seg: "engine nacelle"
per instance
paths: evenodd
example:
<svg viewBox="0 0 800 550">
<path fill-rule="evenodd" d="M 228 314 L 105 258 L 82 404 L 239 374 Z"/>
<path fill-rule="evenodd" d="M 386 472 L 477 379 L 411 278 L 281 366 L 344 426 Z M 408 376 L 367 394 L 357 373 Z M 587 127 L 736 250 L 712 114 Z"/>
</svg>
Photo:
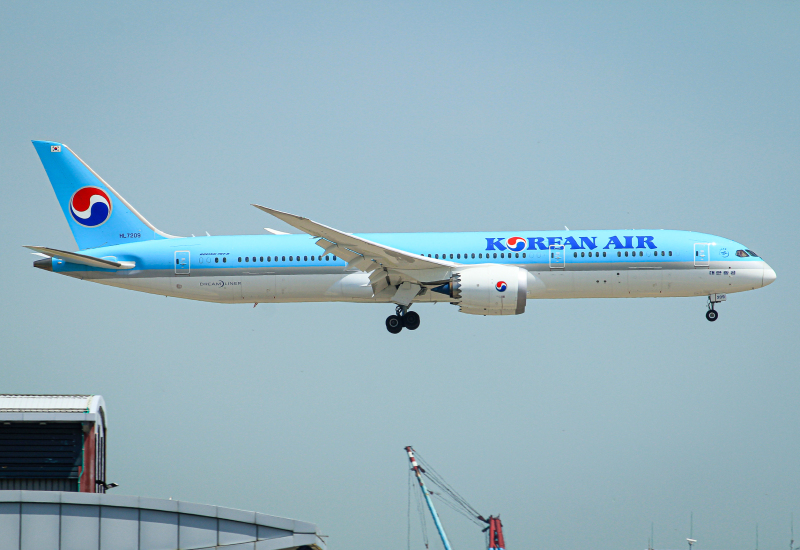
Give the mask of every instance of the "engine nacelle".
<svg viewBox="0 0 800 550">
<path fill-rule="evenodd" d="M 491 264 L 487 265 L 461 268 L 453 273 L 449 282 L 431 290 L 451 296 L 452 303 L 459 305 L 462 313 L 478 315 L 517 315 L 525 312 L 529 274 L 524 268 Z"/>
</svg>

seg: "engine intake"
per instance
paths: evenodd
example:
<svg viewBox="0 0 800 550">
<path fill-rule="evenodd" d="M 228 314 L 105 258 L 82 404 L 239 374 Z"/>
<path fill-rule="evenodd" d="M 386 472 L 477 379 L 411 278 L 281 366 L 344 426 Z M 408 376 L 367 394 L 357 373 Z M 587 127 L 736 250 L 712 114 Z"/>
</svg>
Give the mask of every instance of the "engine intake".
<svg viewBox="0 0 800 550">
<path fill-rule="evenodd" d="M 450 281 L 430 290 L 449 296 L 454 304 L 459 305 L 462 313 L 478 315 L 514 315 L 524 313 L 526 304 L 528 281 L 529 274 L 526 270 L 518 267 L 495 265 L 483 265 L 485 266 L 466 267 L 453 272 Z"/>
</svg>

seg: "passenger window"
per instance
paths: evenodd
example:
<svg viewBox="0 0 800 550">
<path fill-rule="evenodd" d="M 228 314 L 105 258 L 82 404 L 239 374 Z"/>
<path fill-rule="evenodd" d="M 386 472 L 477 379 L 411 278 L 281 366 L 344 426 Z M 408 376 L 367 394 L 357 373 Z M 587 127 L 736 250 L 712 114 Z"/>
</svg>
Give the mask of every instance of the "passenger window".
<svg viewBox="0 0 800 550">
<path fill-rule="evenodd" d="M 748 254 L 743 250 L 737 250 L 736 252 L 736 256 L 739 257 L 748 257 Z"/>
<path fill-rule="evenodd" d="M 241 262 L 242 260 L 242 258 L 240 257 L 238 257 L 238 262 Z"/>
<path fill-rule="evenodd" d="M 439 257 L 439 255 L 437 254 L 435 254 L 435 259 L 438 259 Z"/>
<path fill-rule="evenodd" d="M 501 253 L 500 256 L 502 258 L 504 258 L 504 253 Z"/>
<path fill-rule="evenodd" d="M 523 258 L 526 258 L 526 253 L 523 252 L 522 255 Z"/>
<path fill-rule="evenodd" d="M 471 255 L 472 260 L 473 259 L 475 258 L 475 254 L 473 252 Z"/>
<path fill-rule="evenodd" d="M 453 259 L 453 254 L 450 254 L 450 259 Z"/>
<path fill-rule="evenodd" d="M 286 257 L 284 256 L 282 256 L 282 261 L 286 262 L 284 261 L 286 261 Z"/>
<path fill-rule="evenodd" d="M 577 252 L 574 252 L 574 257 L 577 258 Z"/>
<path fill-rule="evenodd" d="M 457 254 L 457 259 L 460 259 L 461 258 L 461 254 Z"/>
<path fill-rule="evenodd" d="M 298 257 L 297 255 L 296 261 L 300 262 L 299 261 L 301 260 L 299 255 Z"/>
<path fill-rule="evenodd" d="M 515 257 L 518 258 L 519 258 L 519 253 L 515 253 Z"/>
<path fill-rule="evenodd" d="M 219 258 L 217 257 L 215 257 L 215 263 L 218 263 L 219 262 Z"/>
<path fill-rule="evenodd" d="M 618 251 L 618 257 L 621 257 L 621 251 Z"/>
<path fill-rule="evenodd" d="M 588 254 L 588 257 L 592 257 L 592 253 L 591 250 Z"/>
<path fill-rule="evenodd" d="M 663 255 L 664 257 L 665 253 L 662 249 L 661 254 L 662 257 Z"/>
<path fill-rule="evenodd" d="M 643 255 L 643 251 L 639 251 L 639 256 L 642 257 Z"/>
<path fill-rule="evenodd" d="M 585 253 L 583 252 L 581 252 L 581 257 L 585 257 Z"/>
<path fill-rule="evenodd" d="M 669 251 L 668 255 L 670 256 L 674 255 L 672 253 L 672 251 Z"/>
<path fill-rule="evenodd" d="M 497 253 L 493 253 L 493 257 L 496 258 L 497 258 Z"/>
<path fill-rule="evenodd" d="M 176 258 L 176 265 L 179 265 L 180 263 L 179 259 Z"/>
<path fill-rule="evenodd" d="M 226 263 L 227 260 L 226 257 L 223 257 L 223 263 Z"/>
<path fill-rule="evenodd" d="M 289 259 L 289 261 L 293 261 L 293 256 L 290 256 Z"/>
<path fill-rule="evenodd" d="M 263 262 L 264 260 L 264 258 L 263 257 L 259 257 L 259 262 Z"/>
<path fill-rule="evenodd" d="M 308 257 L 306 256 L 304 256 L 304 261 L 308 261 Z M 298 256 L 298 260 L 299 262 L 299 258 Z"/>
<path fill-rule="evenodd" d="M 249 257 L 245 257 L 245 262 L 249 262 Z"/>
<path fill-rule="evenodd" d="M 625 256 L 628 257 L 629 255 L 628 251 L 625 251 Z"/>
<path fill-rule="evenodd" d="M 334 254 L 332 257 L 333 261 L 336 261 L 337 259 L 337 258 Z"/>
<path fill-rule="evenodd" d="M 604 250 L 603 255 L 603 257 L 606 257 L 606 253 Z"/>
<path fill-rule="evenodd" d="M 479 253 L 479 259 L 482 259 L 482 253 Z"/>
<path fill-rule="evenodd" d="M 325 261 L 329 261 L 329 256 L 326 255 L 325 257 Z"/>
</svg>

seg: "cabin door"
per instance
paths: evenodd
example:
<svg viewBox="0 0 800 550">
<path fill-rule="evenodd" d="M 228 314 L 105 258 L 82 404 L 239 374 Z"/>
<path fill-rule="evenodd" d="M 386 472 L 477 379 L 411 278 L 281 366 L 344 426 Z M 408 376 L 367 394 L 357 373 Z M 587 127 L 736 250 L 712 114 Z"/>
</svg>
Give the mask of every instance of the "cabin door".
<svg viewBox="0 0 800 550">
<path fill-rule="evenodd" d="M 695 243 L 694 248 L 694 263 L 695 267 L 709 267 L 709 243 Z"/>
<path fill-rule="evenodd" d="M 564 269 L 565 265 L 565 254 L 564 245 L 550 245 L 549 250 L 549 263 L 550 269 Z"/>
<path fill-rule="evenodd" d="M 179 275 L 188 275 L 190 272 L 190 251 L 175 251 L 174 255 L 175 259 L 175 273 Z"/>
</svg>

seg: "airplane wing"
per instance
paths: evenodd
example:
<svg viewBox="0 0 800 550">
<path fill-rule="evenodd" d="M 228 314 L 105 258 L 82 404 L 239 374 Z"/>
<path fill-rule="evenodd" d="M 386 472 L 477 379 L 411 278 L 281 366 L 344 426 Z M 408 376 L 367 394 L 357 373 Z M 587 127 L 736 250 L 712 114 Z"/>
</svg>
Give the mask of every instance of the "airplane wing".
<svg viewBox="0 0 800 550">
<path fill-rule="evenodd" d="M 370 281 L 376 294 L 391 285 L 396 286 L 406 281 L 419 284 L 427 282 L 414 276 L 414 271 L 447 269 L 459 265 L 452 262 L 430 258 L 384 245 L 346 233 L 302 217 L 254 204 L 253 206 L 279 219 L 317 239 L 316 244 L 324 249 L 324 254 L 333 254 L 347 262 L 347 269 L 355 269 L 371 273 Z"/>
<path fill-rule="evenodd" d="M 24 245 L 24 247 L 34 251 L 38 254 L 50 257 L 56 257 L 61 258 L 68 262 L 83 265 L 107 269 L 131 269 L 135 267 L 135 262 L 131 262 L 125 261 L 121 262 L 97 258 L 78 253 L 63 251 L 46 247 Z"/>
</svg>

